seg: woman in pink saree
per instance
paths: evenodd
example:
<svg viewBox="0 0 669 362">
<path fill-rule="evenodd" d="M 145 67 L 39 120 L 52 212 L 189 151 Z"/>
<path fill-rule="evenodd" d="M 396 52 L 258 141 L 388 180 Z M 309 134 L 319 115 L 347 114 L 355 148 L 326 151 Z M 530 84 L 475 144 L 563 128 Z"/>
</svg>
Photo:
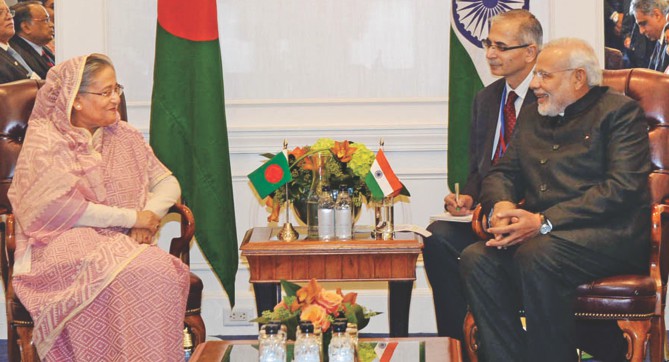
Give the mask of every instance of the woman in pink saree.
<svg viewBox="0 0 669 362">
<path fill-rule="evenodd" d="M 105 55 L 93 54 L 64 61 L 50 70 L 45 85 L 39 90 L 9 194 L 18 224 L 13 285 L 17 294 L 35 322 L 33 338 L 40 358 L 47 361 L 183 361 L 183 324 L 189 280 L 187 265 L 151 244 L 161 219 L 180 195 L 179 183 L 156 157 L 139 132 L 125 122 L 120 121 L 117 109 L 123 89 L 117 82 L 113 65 Z"/>
</svg>

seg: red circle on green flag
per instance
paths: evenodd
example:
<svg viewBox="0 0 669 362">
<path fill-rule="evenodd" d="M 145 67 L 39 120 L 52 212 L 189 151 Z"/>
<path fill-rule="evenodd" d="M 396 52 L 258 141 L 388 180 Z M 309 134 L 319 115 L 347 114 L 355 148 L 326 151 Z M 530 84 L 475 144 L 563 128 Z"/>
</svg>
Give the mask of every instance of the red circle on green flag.
<svg viewBox="0 0 669 362">
<path fill-rule="evenodd" d="M 267 167 L 264 172 L 265 178 L 268 182 L 273 184 L 277 183 L 281 181 L 284 175 L 284 171 L 283 170 L 279 165 L 273 164 Z"/>
<path fill-rule="evenodd" d="M 158 0 L 158 23 L 164 30 L 173 35 L 182 38 L 193 41 L 209 41 L 218 39 L 217 12 L 216 5 L 216 0 L 185 1 L 181 0 Z"/>
</svg>

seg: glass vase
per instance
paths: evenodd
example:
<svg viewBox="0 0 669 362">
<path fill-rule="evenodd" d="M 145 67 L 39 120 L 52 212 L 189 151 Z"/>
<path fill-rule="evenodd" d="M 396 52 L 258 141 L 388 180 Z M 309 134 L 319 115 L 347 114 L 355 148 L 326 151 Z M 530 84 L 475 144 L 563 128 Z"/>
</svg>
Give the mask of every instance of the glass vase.
<svg viewBox="0 0 669 362">
<path fill-rule="evenodd" d="M 313 165 L 312 176 L 312 181 L 310 189 L 307 195 L 307 224 L 308 230 L 307 235 L 307 239 L 314 240 L 318 240 L 318 201 L 323 186 L 329 186 L 329 177 L 326 165 L 331 156 L 330 151 L 322 151 L 310 156 Z"/>
<path fill-rule="evenodd" d="M 393 197 L 389 196 L 375 202 L 374 207 L 375 224 L 374 233 L 376 239 L 391 240 L 394 238 L 394 220 Z"/>
</svg>

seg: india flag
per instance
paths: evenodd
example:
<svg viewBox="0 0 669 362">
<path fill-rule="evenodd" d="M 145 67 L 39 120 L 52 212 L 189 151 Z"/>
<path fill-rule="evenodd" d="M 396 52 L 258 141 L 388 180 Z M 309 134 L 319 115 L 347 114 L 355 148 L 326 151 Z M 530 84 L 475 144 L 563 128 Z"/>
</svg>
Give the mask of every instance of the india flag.
<svg viewBox="0 0 669 362">
<path fill-rule="evenodd" d="M 387 196 L 397 193 L 402 189 L 402 184 L 394 173 L 389 164 L 382 149 L 379 149 L 375 160 L 371 166 L 369 173 L 366 176 L 365 181 L 372 194 L 372 199 L 379 200 Z"/>
<path fill-rule="evenodd" d="M 450 188 L 454 189 L 454 183 L 465 183 L 469 170 L 469 136 L 472 101 L 477 92 L 485 86 L 493 82 L 496 78 L 491 75 L 487 63 L 482 45 L 482 40 L 488 38 L 489 19 L 502 12 L 520 8 L 529 9 L 529 0 L 452 0 L 449 68 L 448 161 L 448 180 Z"/>
</svg>

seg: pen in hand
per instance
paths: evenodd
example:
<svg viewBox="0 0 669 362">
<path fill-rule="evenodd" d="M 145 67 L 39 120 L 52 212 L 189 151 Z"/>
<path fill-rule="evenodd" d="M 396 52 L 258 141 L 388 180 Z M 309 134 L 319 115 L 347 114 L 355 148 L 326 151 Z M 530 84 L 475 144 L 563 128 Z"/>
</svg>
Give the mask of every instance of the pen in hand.
<svg viewBox="0 0 669 362">
<path fill-rule="evenodd" d="M 456 211 L 460 211 L 459 202 L 459 196 L 460 192 L 459 187 L 459 183 L 456 182 L 454 185 L 455 189 L 455 198 L 456 204 L 459 206 L 456 206 Z"/>
</svg>

